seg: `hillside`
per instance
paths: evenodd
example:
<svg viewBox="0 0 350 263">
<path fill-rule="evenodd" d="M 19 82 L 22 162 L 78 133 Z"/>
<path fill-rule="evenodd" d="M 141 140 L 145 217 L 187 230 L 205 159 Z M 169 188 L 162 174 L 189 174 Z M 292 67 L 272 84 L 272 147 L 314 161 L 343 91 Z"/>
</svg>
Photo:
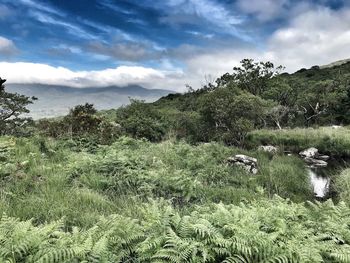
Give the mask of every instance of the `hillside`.
<svg viewBox="0 0 350 263">
<path fill-rule="evenodd" d="M 339 80 L 339 76 L 340 77 L 345 79 L 350 77 L 350 62 L 348 58 L 343 60 L 334 62 L 326 65 L 320 66 L 315 66 L 308 69 L 303 68 L 291 74 L 287 73 L 282 73 L 280 76 L 283 80 L 300 83 L 307 84 L 311 84 L 318 81 L 330 81 Z M 184 95 L 178 94 L 173 94 L 167 95 L 161 98 L 157 102 L 153 103 L 157 105 L 168 104 L 174 104 L 174 101 L 178 101 L 180 102 L 186 100 L 186 98 L 192 96 L 197 98 L 206 93 L 204 90 L 200 90 L 189 95 L 189 94 Z"/>
<path fill-rule="evenodd" d="M 129 103 L 129 98 L 133 98 L 143 100 L 150 102 L 154 101 L 161 97 L 166 95 L 172 91 L 167 90 L 153 89 L 147 89 L 137 85 L 132 85 L 124 87 L 113 86 L 105 87 L 76 88 L 65 86 L 34 84 L 7 84 L 7 90 L 11 92 L 15 92 L 29 96 L 34 96 L 38 98 L 35 104 L 29 106 L 30 112 L 29 116 L 33 117 L 35 119 L 60 116 L 67 114 L 69 109 L 79 104 L 83 104 L 87 102 L 94 104 L 97 109 L 102 110 L 116 108 Z"/>
<path fill-rule="evenodd" d="M 259 63 L 249 60 L 244 60 L 241 67 L 234 69 L 232 73 L 227 73 L 219 78 L 215 82 L 196 90 L 192 89 L 183 94 L 169 94 L 152 103 L 136 103 L 128 107 L 102 113 L 111 120 L 115 120 L 128 130 L 131 135 L 138 137 L 144 136 L 149 139 L 162 138 L 170 133 L 189 142 L 208 142 L 213 140 L 223 141 L 228 144 L 243 145 L 246 134 L 254 129 L 269 128 L 274 129 L 339 125 L 350 125 L 350 62 L 323 68 L 316 66 L 309 69 L 302 69 L 292 74 L 285 73 L 275 74 L 279 69 L 268 63 Z M 143 126 L 137 127 L 134 116 L 147 123 L 148 131 L 142 130 Z"/>
</svg>

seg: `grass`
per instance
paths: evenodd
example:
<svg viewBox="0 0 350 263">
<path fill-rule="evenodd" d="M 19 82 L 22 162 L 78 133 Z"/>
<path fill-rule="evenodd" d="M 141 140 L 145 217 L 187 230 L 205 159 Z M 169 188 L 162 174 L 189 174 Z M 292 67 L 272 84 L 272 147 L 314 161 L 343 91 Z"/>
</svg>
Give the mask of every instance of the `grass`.
<svg viewBox="0 0 350 263">
<path fill-rule="evenodd" d="M 1 138 L 0 144 L 4 150 L 0 174 L 1 188 L 0 193 L 0 210 L 8 215 L 25 220 L 33 218 L 36 223 L 49 222 L 63 218 L 67 227 L 74 226 L 91 227 L 101 215 L 107 216 L 114 213 L 129 215 L 138 215 L 137 204 L 147 203 L 150 198 L 168 200 L 181 211 L 191 211 L 197 205 L 216 203 L 237 204 L 258 199 L 276 194 L 297 201 L 312 199 L 311 188 L 307 183 L 307 174 L 299 160 L 291 157 L 274 156 L 258 151 L 246 151 L 216 143 L 210 143 L 193 146 L 183 142 L 167 141 L 158 144 L 122 137 L 110 146 L 100 146 L 92 153 L 83 149 L 77 150 L 64 141 L 54 140 L 41 137 L 32 138 Z M 228 157 L 240 153 L 246 154 L 258 159 L 259 173 L 253 176 L 240 168 L 229 166 L 226 161 Z"/>
<path fill-rule="evenodd" d="M 43 137 L 22 138 L 0 137 L 0 262 L 204 262 L 350 262 L 349 249 L 349 208 L 344 202 L 334 205 L 331 200 L 324 203 L 312 203 L 313 196 L 307 172 L 303 162 L 297 157 L 229 147 L 219 143 L 208 143 L 195 146 L 179 141 L 171 140 L 155 143 L 123 137 L 108 146 L 91 147 L 69 141 L 55 140 Z M 242 168 L 228 165 L 226 158 L 239 153 L 258 158 L 258 175 L 251 175 Z M 336 179 L 336 188 L 342 201 L 349 203 L 349 170 L 344 170 Z"/>
<path fill-rule="evenodd" d="M 350 204 L 350 168 L 346 168 L 348 169 L 344 169 L 335 179 L 334 187 L 337 193 L 339 193 L 339 196 L 340 200 L 341 200 L 349 204 Z"/>
<path fill-rule="evenodd" d="M 316 147 L 323 153 L 330 154 L 334 156 L 350 157 L 350 127 L 344 127 L 336 129 L 329 127 L 322 127 L 318 128 L 306 128 L 308 129 L 301 128 L 277 130 L 271 130 L 263 129 L 254 131 L 249 134 L 247 140 L 249 148 L 254 148 L 260 145 L 274 145 L 281 146 L 282 149 L 294 152 L 298 152 L 309 147 Z"/>
</svg>

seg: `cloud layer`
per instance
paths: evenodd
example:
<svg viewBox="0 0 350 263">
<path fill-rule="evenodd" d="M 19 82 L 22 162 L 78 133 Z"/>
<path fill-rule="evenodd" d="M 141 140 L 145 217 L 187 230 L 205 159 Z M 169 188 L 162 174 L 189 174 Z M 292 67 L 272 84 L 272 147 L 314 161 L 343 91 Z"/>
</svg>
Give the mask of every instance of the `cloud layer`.
<svg viewBox="0 0 350 263">
<path fill-rule="evenodd" d="M 289 73 L 301 68 L 325 64 L 342 59 L 350 58 L 350 5 L 341 0 L 254 0 L 250 1 L 236 0 L 170 0 L 157 3 L 151 0 L 139 1 L 134 0 L 124 1 L 109 0 L 91 1 L 83 8 L 75 3 L 59 2 L 51 0 L 21 0 L 17 1 L 3 0 L 4 4 L 0 5 L 0 74 L 13 83 L 38 83 L 67 85 L 78 87 L 138 84 L 150 88 L 158 88 L 183 91 L 186 83 L 198 89 L 208 78 L 213 79 L 233 69 L 243 58 L 253 58 L 257 60 L 268 60 L 285 66 Z"/>
<path fill-rule="evenodd" d="M 14 63 L 0 62 L 0 71 L 7 79 L 9 83 L 28 83 L 32 84 L 39 83 L 54 85 L 65 85 L 79 88 L 86 87 L 99 87 L 115 85 L 120 86 L 126 86 L 130 84 L 138 84 L 150 89 L 155 88 L 168 88 L 161 84 L 167 81 L 176 80 L 180 79 L 182 75 L 182 71 L 163 71 L 150 68 L 133 66 L 123 66 L 96 71 L 73 71 L 63 67 L 53 67 L 45 64 L 18 62 Z"/>
</svg>

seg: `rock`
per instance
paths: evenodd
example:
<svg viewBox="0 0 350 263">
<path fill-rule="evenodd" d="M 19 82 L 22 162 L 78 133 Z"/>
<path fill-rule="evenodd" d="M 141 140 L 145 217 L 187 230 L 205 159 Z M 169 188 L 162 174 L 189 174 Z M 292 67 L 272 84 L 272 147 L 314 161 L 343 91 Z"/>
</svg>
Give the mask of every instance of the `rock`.
<svg viewBox="0 0 350 263">
<path fill-rule="evenodd" d="M 313 158 L 306 157 L 305 159 L 304 157 L 304 161 L 312 168 L 323 167 L 325 167 L 329 164 L 326 161 Z"/>
<path fill-rule="evenodd" d="M 274 154 L 278 152 L 278 148 L 274 146 L 270 145 L 265 145 L 267 146 L 259 146 L 258 149 L 259 150 L 266 152 L 272 153 Z"/>
<path fill-rule="evenodd" d="M 317 159 L 321 160 L 326 161 L 331 157 L 327 155 L 319 155 L 318 154 Z"/>
<path fill-rule="evenodd" d="M 339 125 L 332 125 L 332 127 L 331 125 L 332 129 L 338 129 L 343 127 Z"/>
<path fill-rule="evenodd" d="M 258 172 L 257 165 L 257 159 L 252 157 L 247 156 L 242 154 L 238 154 L 233 157 L 230 157 L 226 160 L 230 163 L 234 165 L 240 166 L 250 173 L 255 174 Z"/>
<path fill-rule="evenodd" d="M 248 155 L 239 154 L 237 156 L 236 154 L 233 158 L 237 161 L 242 162 L 246 164 L 257 163 L 257 159 L 252 157 L 246 156 Z"/>
<path fill-rule="evenodd" d="M 254 175 L 257 174 L 258 170 L 257 168 L 252 168 L 250 172 L 254 174 Z"/>
<path fill-rule="evenodd" d="M 324 167 L 328 165 L 328 163 L 326 162 L 330 157 L 327 155 L 320 155 L 317 148 L 311 147 L 299 153 L 299 154 L 310 167 Z"/>
<path fill-rule="evenodd" d="M 313 147 L 312 147 L 310 148 L 309 148 L 305 150 L 300 152 L 299 155 L 304 158 L 316 158 L 314 157 L 318 156 L 318 149 Z"/>
</svg>

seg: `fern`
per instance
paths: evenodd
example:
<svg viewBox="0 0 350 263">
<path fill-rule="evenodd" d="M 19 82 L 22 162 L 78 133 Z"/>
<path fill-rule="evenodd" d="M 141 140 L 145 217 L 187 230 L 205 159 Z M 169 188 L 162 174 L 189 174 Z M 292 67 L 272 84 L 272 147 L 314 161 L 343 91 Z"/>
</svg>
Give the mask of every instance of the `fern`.
<svg viewBox="0 0 350 263">
<path fill-rule="evenodd" d="M 138 220 L 119 215 L 103 217 L 90 229 L 80 229 L 73 227 L 70 232 L 65 232 L 61 221 L 43 225 L 34 226 L 32 221 L 22 221 L 3 215 L 0 221 L 0 262 L 43 262 L 47 263 L 90 262 L 172 262 L 176 263 L 197 262 L 210 262 L 241 263 L 250 262 L 265 263 L 322 262 L 345 263 L 350 261 L 350 210 L 343 202 L 336 206 L 332 202 L 301 204 L 296 204 L 277 197 L 269 200 L 262 200 L 239 206 L 221 204 L 197 207 L 190 213 L 181 215 L 164 201 L 151 201 L 139 211 L 143 216 Z"/>
</svg>

